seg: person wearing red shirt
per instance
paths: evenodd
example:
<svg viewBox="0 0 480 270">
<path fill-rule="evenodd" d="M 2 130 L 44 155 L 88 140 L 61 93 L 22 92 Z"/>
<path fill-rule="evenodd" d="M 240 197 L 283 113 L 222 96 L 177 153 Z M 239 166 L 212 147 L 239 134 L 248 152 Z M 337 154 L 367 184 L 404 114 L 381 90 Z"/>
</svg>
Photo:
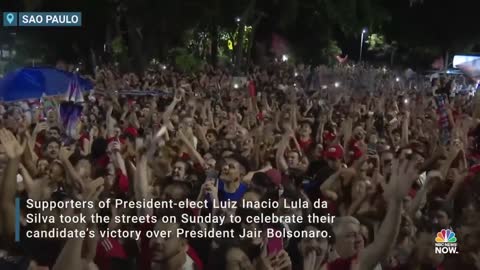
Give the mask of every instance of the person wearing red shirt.
<svg viewBox="0 0 480 270">
<path fill-rule="evenodd" d="M 311 136 L 312 133 L 312 129 L 309 122 L 301 122 L 299 127 L 298 138 L 298 142 L 301 149 L 304 153 L 309 153 L 312 148 L 314 142 Z"/>
</svg>

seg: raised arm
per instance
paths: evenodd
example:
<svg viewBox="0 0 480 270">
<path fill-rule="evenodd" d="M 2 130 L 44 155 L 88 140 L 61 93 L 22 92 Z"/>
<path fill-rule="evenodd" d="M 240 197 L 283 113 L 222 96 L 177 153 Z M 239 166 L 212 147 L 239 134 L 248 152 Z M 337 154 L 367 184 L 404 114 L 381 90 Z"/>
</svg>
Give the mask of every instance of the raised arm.
<svg viewBox="0 0 480 270">
<path fill-rule="evenodd" d="M 291 137 L 292 131 L 285 133 L 277 149 L 276 156 L 277 169 L 278 169 L 284 172 L 288 170 L 288 166 L 286 161 L 285 158 L 285 152 L 288 146 Z"/>
<path fill-rule="evenodd" d="M 106 116 L 107 133 L 107 137 L 110 138 L 114 136 L 114 121 L 112 115 L 113 110 L 113 106 L 114 105 L 110 104 L 107 109 Z"/>
<path fill-rule="evenodd" d="M 57 259 L 54 266 L 53 266 L 52 270 L 63 270 L 67 269 L 72 270 L 83 270 L 84 264 L 82 260 L 82 250 L 84 239 L 80 238 L 72 238 L 67 241 Z"/>
<path fill-rule="evenodd" d="M 167 108 L 166 109 L 162 116 L 163 117 L 163 121 L 165 125 L 170 126 L 169 124 L 171 124 L 170 119 L 171 116 L 176 106 L 182 99 L 183 92 L 181 91 L 180 91 L 176 93 L 174 98 Z"/>
<path fill-rule="evenodd" d="M 63 146 L 60 150 L 59 157 L 60 160 L 66 169 L 67 177 L 70 181 L 72 185 L 80 191 L 84 190 L 84 184 L 83 180 L 71 163 L 69 159 L 72 153 L 71 151 L 64 147 Z"/>
<path fill-rule="evenodd" d="M 424 199 L 426 198 L 427 194 L 434 184 L 436 179 L 441 179 L 442 177 L 441 173 L 437 171 L 432 171 L 428 173 L 427 177 L 426 182 L 416 194 L 415 198 L 413 200 L 410 205 L 409 209 L 407 209 L 408 213 L 409 214 L 411 218 L 415 218 L 417 212 L 420 208 Z"/>
<path fill-rule="evenodd" d="M 12 240 L 15 232 L 15 207 L 14 202 L 16 190 L 16 178 L 18 169 L 20 162 L 20 158 L 25 150 L 26 142 L 20 144 L 12 133 L 5 129 L 0 129 L 0 141 L 4 148 L 8 160 L 6 169 L 4 170 L 4 174 L 1 182 L 0 191 L 0 230 L 1 228 L 0 234 L 6 237 L 7 240 Z"/>
<path fill-rule="evenodd" d="M 408 135 L 409 133 L 409 127 L 410 117 L 410 113 L 407 111 L 405 114 L 405 119 L 403 119 L 402 126 L 401 144 L 403 146 L 404 146 L 408 145 L 409 141 Z"/>
<path fill-rule="evenodd" d="M 206 163 L 205 161 L 199 152 L 195 149 L 190 141 L 183 132 L 182 130 L 179 130 L 178 135 L 189 151 L 192 155 L 195 160 L 204 168 L 206 167 Z"/>
<path fill-rule="evenodd" d="M 23 178 L 23 182 L 26 190 L 29 197 L 30 198 L 34 200 L 43 200 L 42 195 L 42 190 L 37 183 L 40 183 L 40 181 L 34 181 L 31 176 L 27 169 L 21 164 L 20 165 L 20 173 Z"/>
<path fill-rule="evenodd" d="M 148 168 L 148 161 L 147 156 L 145 152 L 144 146 L 138 147 L 137 145 L 137 154 L 136 163 L 135 178 L 134 185 L 135 199 L 139 201 L 143 199 L 148 200 L 152 198 L 152 194 L 149 190 L 149 184 L 147 172 Z M 153 209 L 138 209 L 138 215 L 142 216 L 147 215 L 153 215 Z"/>
<path fill-rule="evenodd" d="M 360 265 L 360 270 L 369 270 L 374 269 L 377 264 L 384 259 L 385 259 L 394 243 L 399 231 L 400 223 L 401 219 L 402 201 L 409 191 L 414 181 L 419 177 L 416 168 L 416 160 L 410 160 L 402 159 L 400 160 L 395 160 L 392 167 L 392 175 L 386 191 L 385 190 L 384 196 L 387 201 L 387 212 L 373 243 L 366 247 L 364 251 L 360 253 L 359 261 Z"/>
</svg>

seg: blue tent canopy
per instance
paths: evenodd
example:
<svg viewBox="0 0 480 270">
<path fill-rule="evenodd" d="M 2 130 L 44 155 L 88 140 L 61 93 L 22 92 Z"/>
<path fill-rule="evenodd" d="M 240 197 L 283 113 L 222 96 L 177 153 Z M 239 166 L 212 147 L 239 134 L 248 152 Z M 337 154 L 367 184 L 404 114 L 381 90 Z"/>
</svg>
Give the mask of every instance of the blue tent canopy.
<svg viewBox="0 0 480 270">
<path fill-rule="evenodd" d="M 86 79 L 81 78 L 76 74 L 52 68 L 21 68 L 6 75 L 0 82 L 0 101 L 14 101 L 27 99 L 40 98 L 44 95 L 49 96 L 53 96 L 65 94 L 72 82 L 76 82 L 82 91 L 87 91 L 93 89 L 93 83 Z"/>
</svg>

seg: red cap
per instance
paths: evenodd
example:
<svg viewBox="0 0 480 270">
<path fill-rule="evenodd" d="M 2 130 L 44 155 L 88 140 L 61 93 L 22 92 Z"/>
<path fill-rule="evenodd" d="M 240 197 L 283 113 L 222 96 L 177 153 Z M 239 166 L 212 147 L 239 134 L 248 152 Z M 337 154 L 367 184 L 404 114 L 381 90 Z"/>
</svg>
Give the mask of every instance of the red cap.
<svg viewBox="0 0 480 270">
<path fill-rule="evenodd" d="M 282 176 L 280 172 L 278 170 L 274 169 L 271 169 L 267 171 L 266 174 L 275 185 L 279 186 L 282 182 Z"/>
<path fill-rule="evenodd" d="M 339 145 L 335 145 L 330 147 L 325 152 L 325 158 L 330 159 L 342 159 L 344 154 L 343 147 Z"/>
<path fill-rule="evenodd" d="M 125 133 L 129 134 L 134 137 L 137 137 L 138 136 L 138 132 L 136 128 L 132 127 L 129 127 L 125 129 Z"/>
</svg>

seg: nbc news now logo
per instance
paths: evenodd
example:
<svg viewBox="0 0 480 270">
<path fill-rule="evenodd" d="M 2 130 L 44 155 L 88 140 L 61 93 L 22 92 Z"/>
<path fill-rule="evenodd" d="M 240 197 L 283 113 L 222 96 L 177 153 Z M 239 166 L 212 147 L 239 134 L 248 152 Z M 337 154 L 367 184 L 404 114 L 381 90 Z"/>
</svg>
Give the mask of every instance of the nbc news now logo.
<svg viewBox="0 0 480 270">
<path fill-rule="evenodd" d="M 440 233 L 439 231 L 435 239 L 435 254 L 458 254 L 457 247 L 457 240 L 453 231 L 449 229 L 442 229 Z"/>
</svg>

